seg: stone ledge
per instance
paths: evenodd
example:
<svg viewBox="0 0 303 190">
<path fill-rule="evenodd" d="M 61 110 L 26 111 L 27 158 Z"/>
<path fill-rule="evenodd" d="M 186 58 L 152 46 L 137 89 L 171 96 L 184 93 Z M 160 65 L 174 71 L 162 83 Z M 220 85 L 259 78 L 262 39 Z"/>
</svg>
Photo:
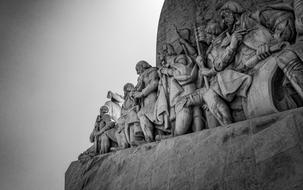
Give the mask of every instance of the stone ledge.
<svg viewBox="0 0 303 190">
<path fill-rule="evenodd" d="M 127 189 L 184 189 L 223 190 L 229 189 L 234 190 L 273 190 L 303 189 L 303 108 L 300 108 L 271 115 L 235 123 L 229 126 L 210 129 L 169 139 L 156 143 L 150 143 L 141 146 L 99 156 L 85 163 L 77 161 L 72 162 L 65 174 L 65 190 Z"/>
</svg>

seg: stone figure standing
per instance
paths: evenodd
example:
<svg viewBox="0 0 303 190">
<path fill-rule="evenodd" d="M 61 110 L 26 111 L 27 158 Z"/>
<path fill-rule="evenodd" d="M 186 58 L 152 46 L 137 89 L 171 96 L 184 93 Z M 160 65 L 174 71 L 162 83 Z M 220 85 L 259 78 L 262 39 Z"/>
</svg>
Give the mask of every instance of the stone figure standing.
<svg viewBox="0 0 303 190">
<path fill-rule="evenodd" d="M 154 140 L 154 126 L 153 122 L 155 121 L 154 107 L 157 99 L 157 93 L 159 78 L 157 70 L 157 68 L 153 67 L 145 61 L 139 61 L 136 65 L 136 70 L 138 75 L 139 75 L 137 84 L 134 91 L 134 97 L 136 101 L 137 101 L 139 106 L 138 117 L 139 118 L 141 127 L 145 137 L 146 142 L 150 142 Z"/>
<path fill-rule="evenodd" d="M 132 96 L 132 94 L 134 90 L 134 85 L 130 83 L 126 83 L 123 88 L 124 92 L 124 103 L 122 104 L 121 117 L 117 120 L 118 129 L 116 132 L 116 136 L 118 144 L 118 146 L 122 148 L 126 148 L 130 145 L 132 146 L 136 146 L 144 142 L 144 135 L 141 128 L 139 119 L 137 115 L 137 112 L 138 106 L 135 105 L 135 101 Z"/>
<path fill-rule="evenodd" d="M 184 105 L 178 103 L 182 97 L 187 95 L 195 91 L 196 87 L 196 81 L 198 72 L 198 68 L 194 61 L 190 55 L 194 56 L 196 53 L 195 49 L 185 40 L 179 37 L 179 41 L 183 49 L 183 54 L 177 55 L 174 50 L 173 46 L 170 44 L 165 44 L 163 47 L 162 53 L 160 54 L 160 58 L 166 67 L 161 67 L 159 71 L 160 73 L 169 79 L 169 83 L 167 92 L 169 93 L 168 100 L 169 104 L 168 104 L 170 112 L 170 121 L 176 120 L 173 123 L 173 135 L 181 135 L 187 133 L 191 126 L 194 126 L 192 131 L 196 131 L 201 130 L 203 125 L 203 121 L 201 121 L 201 111 L 199 107 L 184 107 Z M 201 122 L 196 122 L 198 118 Z"/>
<path fill-rule="evenodd" d="M 215 117 L 221 125 L 226 125 L 232 123 L 233 119 L 231 115 L 231 111 L 226 103 L 231 101 L 237 96 L 246 97 L 248 90 L 252 80 L 250 76 L 233 70 L 229 69 L 218 71 L 215 66 L 224 62 L 231 62 L 233 59 L 233 55 L 235 52 L 238 45 L 236 38 L 242 36 L 233 36 L 233 43 L 226 46 L 224 43 L 223 38 L 221 33 L 223 32 L 220 26 L 217 22 L 212 21 L 207 24 L 206 31 L 204 42 L 208 44 L 209 46 L 206 52 L 206 58 L 199 56 L 197 57 L 196 61 L 200 68 L 200 71 L 202 75 L 207 77 L 210 83 L 210 89 L 204 88 L 199 89 L 194 93 L 187 97 L 187 101 L 186 105 L 197 105 L 202 104 L 204 101 L 210 111 Z"/>
</svg>

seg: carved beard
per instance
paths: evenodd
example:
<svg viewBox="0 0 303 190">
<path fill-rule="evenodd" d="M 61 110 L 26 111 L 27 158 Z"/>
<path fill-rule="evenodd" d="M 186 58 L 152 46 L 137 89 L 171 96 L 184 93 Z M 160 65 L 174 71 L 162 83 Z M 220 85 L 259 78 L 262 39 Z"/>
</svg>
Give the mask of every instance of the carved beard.
<svg viewBox="0 0 303 190">
<path fill-rule="evenodd" d="M 125 99 L 130 98 L 133 90 L 134 89 L 130 90 L 129 90 L 124 93 L 124 100 L 127 100 Z"/>
<path fill-rule="evenodd" d="M 227 28 L 227 29 L 229 32 L 232 31 L 234 23 L 235 23 L 235 18 L 232 14 L 231 16 L 225 18 L 224 21 L 225 25 Z"/>
</svg>

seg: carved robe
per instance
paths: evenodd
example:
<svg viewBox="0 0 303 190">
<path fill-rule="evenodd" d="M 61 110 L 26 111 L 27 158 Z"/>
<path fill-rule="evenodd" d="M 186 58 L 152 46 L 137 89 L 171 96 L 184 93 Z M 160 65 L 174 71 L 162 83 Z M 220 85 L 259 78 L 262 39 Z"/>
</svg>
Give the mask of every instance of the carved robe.
<svg viewBox="0 0 303 190">
<path fill-rule="evenodd" d="M 207 62 L 208 66 L 217 71 L 216 75 L 210 78 L 210 86 L 219 96 L 228 101 L 232 101 L 235 96 L 240 96 L 245 97 L 247 96 L 247 92 L 251 84 L 252 80 L 251 76 L 236 71 L 242 69 L 234 67 L 233 66 L 232 62 L 236 52 L 236 50 L 229 46 L 230 44 L 230 37 L 227 33 L 223 33 L 217 38 L 214 41 L 207 51 Z"/>
<path fill-rule="evenodd" d="M 139 77 L 138 80 L 137 91 L 138 91 L 142 92 L 145 96 L 141 99 L 139 104 L 140 106 L 140 111 L 139 109 L 138 115 L 144 115 L 152 122 L 156 121 L 155 120 L 155 115 L 154 113 L 155 105 L 157 98 L 157 93 L 159 77 L 158 75 L 157 68 L 151 67 L 143 72 Z"/>
</svg>

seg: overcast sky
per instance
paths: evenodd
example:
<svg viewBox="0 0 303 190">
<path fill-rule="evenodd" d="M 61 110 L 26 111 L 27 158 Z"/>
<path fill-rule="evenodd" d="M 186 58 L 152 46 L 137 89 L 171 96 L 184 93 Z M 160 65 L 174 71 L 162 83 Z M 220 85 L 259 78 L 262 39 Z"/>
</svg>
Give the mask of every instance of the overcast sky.
<svg viewBox="0 0 303 190">
<path fill-rule="evenodd" d="M 71 161 L 76 160 L 78 155 L 90 146 L 89 137 L 100 106 L 106 101 L 107 90 L 111 90 L 122 94 L 123 85 L 128 82 L 135 83 L 137 78 L 135 67 L 136 62 L 142 59 L 147 60 L 151 65 L 155 65 L 157 26 L 162 5 L 164 0 L 18 0 L 1 0 L 0 5 L 0 136 L 0 190 L 59 190 L 64 189 L 64 174 Z"/>
</svg>

